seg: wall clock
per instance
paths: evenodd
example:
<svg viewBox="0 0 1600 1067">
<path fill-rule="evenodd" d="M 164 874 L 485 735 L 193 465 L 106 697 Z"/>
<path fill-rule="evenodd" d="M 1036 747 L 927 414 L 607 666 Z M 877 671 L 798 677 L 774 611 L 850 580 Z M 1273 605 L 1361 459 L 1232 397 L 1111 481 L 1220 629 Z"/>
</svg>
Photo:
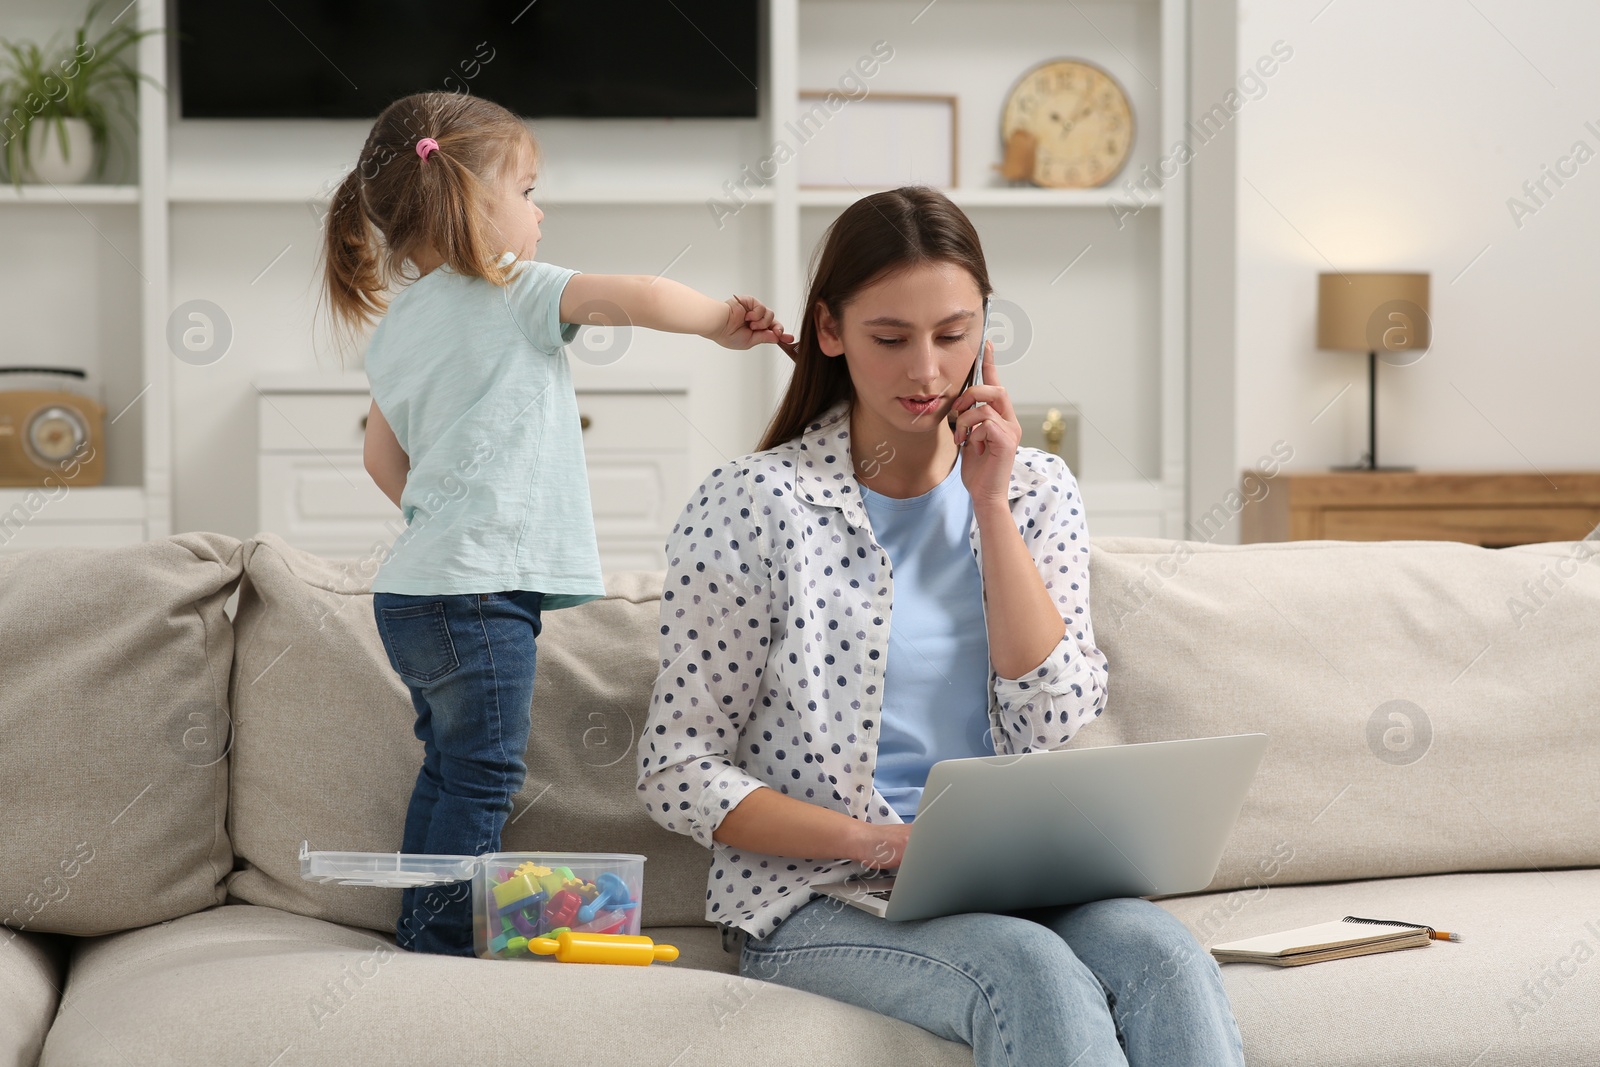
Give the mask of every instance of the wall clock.
<svg viewBox="0 0 1600 1067">
<path fill-rule="evenodd" d="M 1086 188 L 1104 185 L 1120 172 L 1130 153 L 1134 135 L 1133 115 L 1126 93 L 1112 76 L 1091 62 L 1057 58 L 1040 64 L 1023 74 L 1008 95 L 1002 112 L 1001 139 L 1006 151 L 1005 177 L 1054 188 Z M 1027 167 L 1030 140 L 1032 144 L 1032 168 Z"/>
</svg>

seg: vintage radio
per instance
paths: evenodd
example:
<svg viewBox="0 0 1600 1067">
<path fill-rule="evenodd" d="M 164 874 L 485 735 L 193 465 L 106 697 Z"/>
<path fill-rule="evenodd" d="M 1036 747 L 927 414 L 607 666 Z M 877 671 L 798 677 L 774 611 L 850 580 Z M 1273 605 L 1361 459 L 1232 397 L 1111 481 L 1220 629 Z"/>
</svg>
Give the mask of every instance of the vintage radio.
<svg viewBox="0 0 1600 1067">
<path fill-rule="evenodd" d="M 104 479 L 104 409 L 85 371 L 70 368 L 0 367 L 0 487 L 98 486 Z"/>
</svg>

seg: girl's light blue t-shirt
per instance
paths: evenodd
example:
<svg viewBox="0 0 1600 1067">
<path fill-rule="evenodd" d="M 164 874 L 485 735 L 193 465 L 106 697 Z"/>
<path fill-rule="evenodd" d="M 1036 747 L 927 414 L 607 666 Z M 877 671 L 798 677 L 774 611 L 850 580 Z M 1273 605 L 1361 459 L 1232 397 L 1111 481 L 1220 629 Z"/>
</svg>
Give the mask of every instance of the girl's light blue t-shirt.
<svg viewBox="0 0 1600 1067">
<path fill-rule="evenodd" d="M 603 589 L 577 405 L 564 346 L 576 335 L 577 325 L 560 323 L 559 300 L 573 270 L 535 261 L 517 261 L 507 288 L 440 266 L 397 293 L 372 337 L 364 360 L 373 398 L 411 462 L 400 504 L 406 525 L 373 579 L 372 591 L 416 595 L 458 594 L 526 590 L 544 592 L 544 609 L 567 607 L 601 597 Z"/>
<path fill-rule="evenodd" d="M 892 600 L 879 741 L 874 785 L 904 821 L 913 821 L 930 769 L 937 760 L 995 754 L 989 718 L 989 651 L 982 602 L 982 579 L 968 539 L 974 512 L 969 494 L 961 482 L 959 458 L 949 475 L 931 491 L 913 498 L 891 498 L 862 487 L 862 494 L 873 536 L 887 553 L 893 571 Z"/>
</svg>

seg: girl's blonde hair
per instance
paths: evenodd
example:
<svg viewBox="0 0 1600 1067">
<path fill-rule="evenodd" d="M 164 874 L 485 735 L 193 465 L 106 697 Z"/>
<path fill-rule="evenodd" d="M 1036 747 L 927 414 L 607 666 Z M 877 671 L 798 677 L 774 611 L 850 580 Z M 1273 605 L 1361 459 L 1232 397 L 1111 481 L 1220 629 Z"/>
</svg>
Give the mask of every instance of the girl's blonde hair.
<svg viewBox="0 0 1600 1067">
<path fill-rule="evenodd" d="M 525 145 L 537 155 L 537 143 L 519 116 L 495 103 L 458 92 L 426 92 L 405 97 L 389 105 L 375 121 L 356 164 L 335 191 L 325 221 L 323 290 L 335 327 L 346 337 L 373 323 L 387 308 L 386 292 L 396 280 L 406 280 L 405 263 L 429 246 L 455 271 L 504 286 L 507 272 L 497 264 L 503 250 L 484 213 L 492 182 L 517 161 L 519 148 Z M 422 159 L 416 147 L 422 138 L 432 138 L 439 146 Z"/>
</svg>

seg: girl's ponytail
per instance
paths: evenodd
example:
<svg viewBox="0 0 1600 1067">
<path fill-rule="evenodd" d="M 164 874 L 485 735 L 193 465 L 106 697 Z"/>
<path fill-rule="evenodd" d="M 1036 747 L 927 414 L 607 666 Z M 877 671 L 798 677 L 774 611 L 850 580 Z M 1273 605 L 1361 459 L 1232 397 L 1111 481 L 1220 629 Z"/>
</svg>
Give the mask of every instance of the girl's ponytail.
<svg viewBox="0 0 1600 1067">
<path fill-rule="evenodd" d="M 333 195 L 325 221 L 324 260 L 324 292 L 335 327 L 341 338 L 346 338 L 381 314 L 386 306 L 377 235 L 365 212 L 362 200 L 361 171 L 359 166 L 348 174 Z"/>
<path fill-rule="evenodd" d="M 509 274 L 498 262 L 503 250 L 485 211 L 493 182 L 517 162 L 518 152 L 525 147 L 537 156 L 537 144 L 520 118 L 497 104 L 461 93 L 431 92 L 405 97 L 388 106 L 375 122 L 355 166 L 335 191 L 325 222 L 323 291 L 342 351 L 345 341 L 383 315 L 393 283 L 413 280 L 405 265 L 425 248 L 435 253 L 455 272 L 505 286 Z M 436 142 L 420 154 L 416 146 L 426 138 Z"/>
</svg>

